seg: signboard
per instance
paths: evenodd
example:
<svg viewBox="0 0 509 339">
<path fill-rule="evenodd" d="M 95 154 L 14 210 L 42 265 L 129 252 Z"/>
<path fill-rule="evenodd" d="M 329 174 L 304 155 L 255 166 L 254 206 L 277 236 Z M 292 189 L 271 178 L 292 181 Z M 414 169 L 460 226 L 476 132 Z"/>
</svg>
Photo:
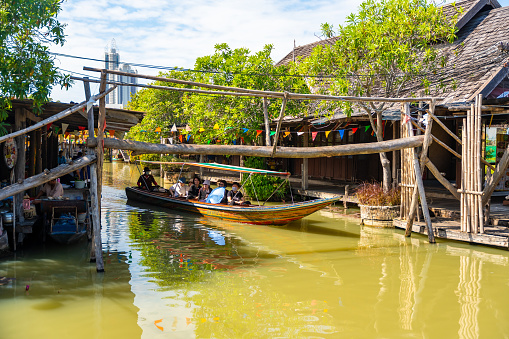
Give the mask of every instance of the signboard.
<svg viewBox="0 0 509 339">
<path fill-rule="evenodd" d="M 6 166 L 10 169 L 14 168 L 15 164 L 16 164 L 18 152 L 17 147 L 17 145 L 14 139 L 10 139 L 6 141 L 5 141 L 3 145 L 3 155 Z"/>
</svg>

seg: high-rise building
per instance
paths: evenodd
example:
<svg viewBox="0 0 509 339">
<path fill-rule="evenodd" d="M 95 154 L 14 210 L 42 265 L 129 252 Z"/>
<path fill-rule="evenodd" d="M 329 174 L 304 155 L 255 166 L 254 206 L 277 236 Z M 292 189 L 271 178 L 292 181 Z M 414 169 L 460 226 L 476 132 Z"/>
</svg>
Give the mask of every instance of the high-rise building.
<svg viewBox="0 0 509 339">
<path fill-rule="evenodd" d="M 106 47 L 104 59 L 105 63 L 104 68 L 110 70 L 117 70 L 123 72 L 137 74 L 136 70 L 126 63 L 121 63 L 115 40 L 116 39 L 112 39 L 111 44 Z M 112 106 L 121 107 L 126 106 L 132 95 L 136 94 L 137 87 L 133 86 L 118 86 L 115 90 L 106 96 L 106 104 Z M 113 74 L 107 74 L 107 80 L 109 81 L 133 84 L 137 84 L 137 79 L 138 78 Z M 109 84 L 106 88 L 110 88 Z"/>
</svg>

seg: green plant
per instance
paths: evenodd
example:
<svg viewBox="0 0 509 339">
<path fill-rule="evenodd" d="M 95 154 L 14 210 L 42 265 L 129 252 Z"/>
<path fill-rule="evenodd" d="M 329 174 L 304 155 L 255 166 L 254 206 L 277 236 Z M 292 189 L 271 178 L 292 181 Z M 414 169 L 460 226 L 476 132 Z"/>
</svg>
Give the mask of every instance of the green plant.
<svg viewBox="0 0 509 339">
<path fill-rule="evenodd" d="M 391 189 L 386 192 L 384 192 L 382 185 L 379 183 L 373 183 L 365 182 L 360 185 L 357 189 L 356 194 L 358 200 L 361 205 L 378 206 L 395 206 L 400 204 L 400 188 L 395 188 Z"/>
<path fill-rule="evenodd" d="M 284 179 L 272 176 L 259 174 L 253 174 L 250 179 L 245 182 L 244 188 L 248 196 L 252 199 L 257 198 L 264 201 L 268 199 L 274 191 L 280 186 Z M 244 162 L 245 167 L 261 169 L 266 169 L 267 167 L 265 159 L 260 157 L 247 157 Z M 279 201 L 285 198 L 286 195 L 289 194 L 289 187 L 288 182 L 285 182 L 274 194 L 269 201 Z"/>
</svg>

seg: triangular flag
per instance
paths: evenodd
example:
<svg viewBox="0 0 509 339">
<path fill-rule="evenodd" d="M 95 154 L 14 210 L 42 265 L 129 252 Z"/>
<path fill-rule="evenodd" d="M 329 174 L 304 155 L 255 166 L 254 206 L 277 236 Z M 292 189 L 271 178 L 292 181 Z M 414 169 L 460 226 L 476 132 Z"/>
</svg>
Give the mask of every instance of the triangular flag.
<svg viewBox="0 0 509 339">
<path fill-rule="evenodd" d="M 403 124 L 406 124 L 409 120 L 410 122 L 411 117 L 407 114 L 406 113 L 404 119 Z"/>
<path fill-rule="evenodd" d="M 372 126 L 369 125 L 367 126 L 365 126 L 365 132 L 367 132 L 370 128 Z"/>
<path fill-rule="evenodd" d="M 235 146 L 237 143 L 237 142 L 234 138 L 233 143 Z"/>
<path fill-rule="evenodd" d="M 47 135 L 47 138 L 51 137 L 51 136 L 53 132 L 54 131 L 50 131 Z"/>
<path fill-rule="evenodd" d="M 65 132 L 64 135 L 66 139 L 70 134 L 69 132 Z"/>
<path fill-rule="evenodd" d="M 158 126 L 155 130 L 156 134 L 157 133 L 161 132 L 161 128 L 159 127 Z"/>
<path fill-rule="evenodd" d="M 318 133 L 319 132 L 312 132 L 312 141 L 314 141 Z"/>
<path fill-rule="evenodd" d="M 300 136 L 304 134 L 306 132 L 297 132 L 297 135 Z"/>
<path fill-rule="evenodd" d="M 50 123 L 46 126 L 47 130 L 48 131 L 49 131 L 50 127 L 51 129 L 52 123 Z"/>
<path fill-rule="evenodd" d="M 175 123 L 174 123 L 171 129 L 171 132 L 177 132 L 178 130 Z"/>
<path fill-rule="evenodd" d="M 179 140 L 182 144 L 182 135 L 179 135 Z"/>
<path fill-rule="evenodd" d="M 108 131 L 111 138 L 112 136 L 113 138 L 115 131 L 114 130 L 110 130 Z"/>
<path fill-rule="evenodd" d="M 340 130 L 338 131 L 341 139 L 342 141 L 344 134 L 344 130 Z"/>
<path fill-rule="evenodd" d="M 331 131 L 327 131 L 325 132 L 326 138 L 328 138 L 328 134 L 329 135 Z"/>
<path fill-rule="evenodd" d="M 275 131 L 271 131 L 270 134 L 270 136 L 272 136 L 276 134 L 276 132 Z"/>
<path fill-rule="evenodd" d="M 242 144 L 245 144 L 244 138 L 242 136 L 241 139 Z"/>
<path fill-rule="evenodd" d="M 190 132 L 187 136 L 187 141 L 188 143 L 191 136 Z"/>
<path fill-rule="evenodd" d="M 284 132 L 284 136 L 285 138 L 289 136 L 290 134 L 290 132 Z"/>
<path fill-rule="evenodd" d="M 219 125 L 216 123 L 213 128 L 215 130 L 219 129 Z"/>
<path fill-rule="evenodd" d="M 211 140 L 208 140 L 208 144 L 212 143 L 211 142 Z"/>
<path fill-rule="evenodd" d="M 256 137 L 257 137 L 264 131 L 261 130 L 256 130 Z"/>
<path fill-rule="evenodd" d="M 243 132 L 246 133 L 248 133 L 246 132 L 250 129 L 246 128 L 243 128 Z"/>
<path fill-rule="evenodd" d="M 55 133 L 57 136 L 60 129 L 60 127 L 56 126 L 55 126 L 54 130 L 55 128 Z"/>
<path fill-rule="evenodd" d="M 187 132 L 191 131 L 191 129 L 189 125 L 186 125 L 186 131 L 189 131 Z"/>
<path fill-rule="evenodd" d="M 205 130 L 203 127 L 201 128 L 199 128 L 199 132 L 204 132 Z"/>
<path fill-rule="evenodd" d="M 69 124 L 64 123 L 60 124 L 62 125 L 62 134 L 66 135 L 65 134 L 67 129 L 69 125 Z"/>
<path fill-rule="evenodd" d="M 354 133 L 359 129 L 357 128 L 352 128 L 352 134 L 356 134 Z"/>
</svg>

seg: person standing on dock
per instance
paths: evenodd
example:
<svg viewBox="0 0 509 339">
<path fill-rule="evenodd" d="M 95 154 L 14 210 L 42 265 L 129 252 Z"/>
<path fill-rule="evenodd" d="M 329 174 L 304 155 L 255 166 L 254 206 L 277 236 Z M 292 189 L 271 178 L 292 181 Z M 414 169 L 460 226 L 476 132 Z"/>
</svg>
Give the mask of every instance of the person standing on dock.
<svg viewBox="0 0 509 339">
<path fill-rule="evenodd" d="M 148 167 L 144 167 L 143 173 L 139 178 L 137 182 L 138 187 L 151 191 L 156 187 L 158 187 L 158 185 L 151 173 L 151 171 Z"/>
</svg>

